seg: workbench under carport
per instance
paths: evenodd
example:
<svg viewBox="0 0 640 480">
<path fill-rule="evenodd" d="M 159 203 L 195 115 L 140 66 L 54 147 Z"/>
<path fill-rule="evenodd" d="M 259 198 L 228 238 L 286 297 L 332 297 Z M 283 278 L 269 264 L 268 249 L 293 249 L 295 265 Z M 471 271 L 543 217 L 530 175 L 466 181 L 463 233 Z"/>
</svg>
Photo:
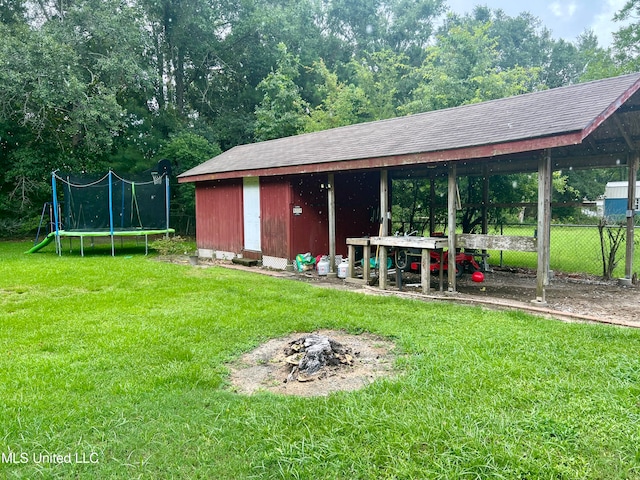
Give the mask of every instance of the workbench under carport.
<svg viewBox="0 0 640 480">
<path fill-rule="evenodd" d="M 387 288 L 388 267 L 387 263 L 388 253 L 390 248 L 416 249 L 421 251 L 421 278 L 422 292 L 426 294 L 430 293 L 431 271 L 430 259 L 432 250 L 438 252 L 440 259 L 440 265 L 443 265 L 444 249 L 448 243 L 448 239 L 444 237 L 385 236 L 380 237 L 358 238 L 348 238 L 347 243 L 349 251 L 349 265 L 347 281 L 368 283 L 370 275 L 370 247 L 377 247 L 376 262 L 379 272 L 379 286 L 382 290 Z M 361 280 L 355 277 L 355 246 L 363 246 L 363 257 L 362 261 L 363 271 L 363 279 Z M 444 291 L 444 281 L 443 268 L 439 269 L 439 292 Z"/>
</svg>

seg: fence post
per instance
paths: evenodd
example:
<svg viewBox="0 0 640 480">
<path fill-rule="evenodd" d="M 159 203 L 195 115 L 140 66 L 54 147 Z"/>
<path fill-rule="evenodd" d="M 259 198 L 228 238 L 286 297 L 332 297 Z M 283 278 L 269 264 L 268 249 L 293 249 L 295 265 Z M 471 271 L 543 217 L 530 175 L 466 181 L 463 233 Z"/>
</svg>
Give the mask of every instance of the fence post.
<svg viewBox="0 0 640 480">
<path fill-rule="evenodd" d="M 628 156 L 628 193 L 626 219 L 626 246 L 625 269 L 625 283 L 631 283 L 633 272 L 634 244 L 634 232 L 635 224 L 634 219 L 635 213 L 637 172 L 639 165 L 640 157 L 639 152 L 635 151 Z"/>
</svg>

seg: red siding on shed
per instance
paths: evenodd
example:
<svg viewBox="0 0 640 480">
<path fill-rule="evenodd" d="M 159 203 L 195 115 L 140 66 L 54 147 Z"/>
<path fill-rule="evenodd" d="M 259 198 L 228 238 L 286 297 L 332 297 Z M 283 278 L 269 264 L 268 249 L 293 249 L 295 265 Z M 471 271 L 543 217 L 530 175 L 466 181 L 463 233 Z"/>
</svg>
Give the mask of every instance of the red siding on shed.
<svg viewBox="0 0 640 480">
<path fill-rule="evenodd" d="M 327 184 L 327 175 L 309 175 L 302 177 L 290 177 L 292 186 L 291 225 L 291 258 L 300 253 L 310 252 L 314 256 L 328 253 L 328 219 L 327 210 L 328 204 L 326 190 L 321 188 L 321 184 Z M 293 215 L 293 207 L 298 207 L 302 210 L 300 215 Z"/>
<path fill-rule="evenodd" d="M 314 256 L 329 253 L 328 238 L 328 213 L 327 174 L 305 176 L 265 177 L 260 178 L 261 254 L 293 260 L 298 253 L 311 252 Z M 198 248 L 202 248 L 239 253 L 243 252 L 243 188 L 242 179 L 235 179 L 196 183 L 196 240 Z M 346 238 L 378 234 L 379 172 L 349 172 L 336 174 L 333 187 L 336 195 L 336 254 L 347 256 Z M 302 210 L 300 215 L 293 215 L 294 206 Z"/>
<path fill-rule="evenodd" d="M 367 172 L 360 172 L 339 174 L 335 174 L 336 218 L 336 254 L 347 256 L 346 238 L 354 237 L 377 236 L 379 232 L 380 174 L 376 170 Z"/>
<path fill-rule="evenodd" d="M 222 181 L 204 182 L 196 183 L 196 243 L 198 248 L 202 248 L 232 252 L 241 252 L 243 247 L 243 212 L 242 179 L 235 179 Z"/>
<path fill-rule="evenodd" d="M 263 255 L 272 256 L 282 258 L 291 258 L 289 250 L 290 244 L 291 188 L 289 181 L 281 177 L 273 178 L 266 177 L 260 179 L 261 213 L 261 242 Z"/>
</svg>

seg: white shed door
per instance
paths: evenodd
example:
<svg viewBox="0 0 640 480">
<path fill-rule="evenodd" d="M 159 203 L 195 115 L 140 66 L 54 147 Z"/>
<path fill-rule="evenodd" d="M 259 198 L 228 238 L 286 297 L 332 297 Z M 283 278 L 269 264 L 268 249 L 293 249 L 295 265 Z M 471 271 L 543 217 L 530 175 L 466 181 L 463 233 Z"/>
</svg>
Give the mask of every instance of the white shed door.
<svg viewBox="0 0 640 480">
<path fill-rule="evenodd" d="M 260 209 L 260 198 L 259 177 L 245 177 L 243 180 L 243 204 L 244 226 L 244 249 L 254 251 L 261 251 Z"/>
</svg>

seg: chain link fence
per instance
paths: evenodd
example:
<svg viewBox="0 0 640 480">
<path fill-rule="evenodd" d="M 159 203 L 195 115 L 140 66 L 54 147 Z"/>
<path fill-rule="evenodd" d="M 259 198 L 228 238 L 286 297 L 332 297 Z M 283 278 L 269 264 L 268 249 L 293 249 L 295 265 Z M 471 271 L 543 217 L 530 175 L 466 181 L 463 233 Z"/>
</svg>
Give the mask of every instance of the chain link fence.
<svg viewBox="0 0 640 480">
<path fill-rule="evenodd" d="M 626 250 L 626 224 L 604 222 L 600 224 L 552 224 L 550 231 L 550 268 L 555 271 L 569 273 L 579 273 L 605 276 L 605 270 L 611 257 L 613 260 L 612 277 L 624 277 L 624 258 Z M 489 261 L 490 265 L 515 268 L 530 268 L 535 269 L 537 265 L 537 254 L 533 252 L 503 251 L 491 251 Z M 505 224 L 500 226 L 495 234 L 504 235 L 535 236 L 537 225 L 529 224 Z M 640 231 L 637 215 L 635 219 L 634 240 L 636 248 L 634 250 L 634 268 L 640 271 Z M 612 246 L 616 249 L 610 258 Z M 613 246 L 612 239 L 616 241 Z"/>
<path fill-rule="evenodd" d="M 574 223 L 552 223 L 550 230 L 550 269 L 557 272 L 595 275 L 602 277 L 609 262 L 613 263 L 610 272 L 611 278 L 624 277 L 626 244 L 626 219 L 619 218 L 609 219 L 599 216 L 594 207 L 591 212 L 585 211 L 585 207 L 576 207 L 576 217 L 583 221 Z M 505 251 L 488 250 L 488 263 L 492 267 L 537 269 L 537 252 Z M 505 222 L 498 225 L 490 225 L 488 233 L 494 235 L 537 237 L 537 224 L 530 220 L 521 222 Z M 634 271 L 640 273 L 640 215 L 635 214 L 634 219 Z M 446 235 L 446 225 L 440 221 L 432 226 L 437 235 Z M 430 235 L 427 227 L 423 235 Z M 565 216 L 567 207 L 563 207 Z M 611 256 L 612 247 L 615 250 Z"/>
</svg>

